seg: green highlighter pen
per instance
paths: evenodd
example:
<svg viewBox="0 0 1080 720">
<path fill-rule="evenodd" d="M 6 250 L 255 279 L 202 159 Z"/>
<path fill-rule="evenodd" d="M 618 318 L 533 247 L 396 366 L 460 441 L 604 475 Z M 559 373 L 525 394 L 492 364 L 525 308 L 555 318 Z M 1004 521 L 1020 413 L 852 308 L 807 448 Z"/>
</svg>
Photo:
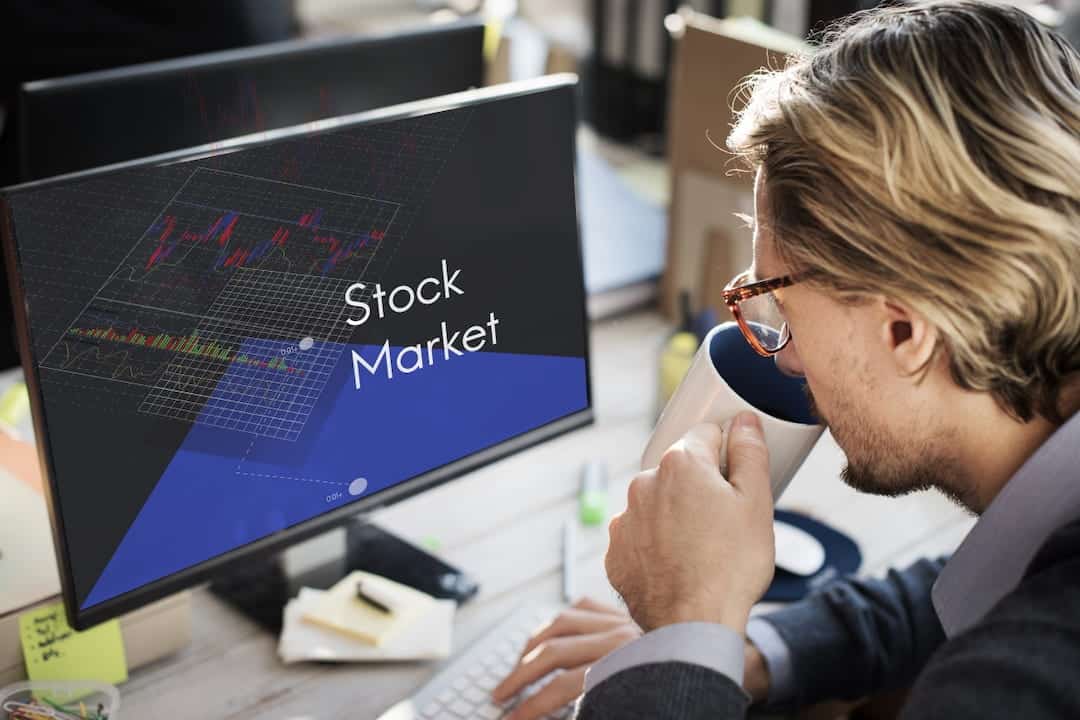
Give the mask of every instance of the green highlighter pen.
<svg viewBox="0 0 1080 720">
<path fill-rule="evenodd" d="M 0 393 L 0 431 L 5 431 L 14 438 L 21 439 L 21 434 L 17 429 L 29 411 L 29 398 L 26 385 L 20 381 Z"/>
<path fill-rule="evenodd" d="M 579 498 L 579 517 L 584 526 L 595 526 L 604 523 L 607 517 L 607 477 L 605 465 L 599 461 L 589 461 L 584 468 L 581 483 Z"/>
</svg>

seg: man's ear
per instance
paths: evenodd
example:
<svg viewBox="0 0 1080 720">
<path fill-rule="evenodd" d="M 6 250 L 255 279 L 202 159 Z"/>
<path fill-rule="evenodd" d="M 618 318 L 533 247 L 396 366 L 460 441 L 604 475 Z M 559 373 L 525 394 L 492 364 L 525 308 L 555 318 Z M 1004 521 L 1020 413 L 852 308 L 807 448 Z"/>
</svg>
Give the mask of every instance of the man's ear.
<svg viewBox="0 0 1080 720">
<path fill-rule="evenodd" d="M 882 299 L 883 321 L 881 325 L 881 338 L 901 374 L 909 375 L 914 374 L 927 365 L 933 356 L 938 340 L 938 331 L 921 313 L 899 302 Z"/>
</svg>

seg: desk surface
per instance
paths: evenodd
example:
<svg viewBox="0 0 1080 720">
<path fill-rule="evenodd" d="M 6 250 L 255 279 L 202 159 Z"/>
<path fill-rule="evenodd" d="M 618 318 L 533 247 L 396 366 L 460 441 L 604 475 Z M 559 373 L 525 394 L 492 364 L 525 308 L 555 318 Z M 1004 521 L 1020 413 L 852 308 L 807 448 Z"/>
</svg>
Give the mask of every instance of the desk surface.
<svg viewBox="0 0 1080 720">
<path fill-rule="evenodd" d="M 440 538 L 442 555 L 480 579 L 482 592 L 457 613 L 454 649 L 464 648 L 522 600 L 558 600 L 560 589 L 560 533 L 563 520 L 576 511 L 576 493 L 583 461 L 593 457 L 607 463 L 611 480 L 611 504 L 616 510 L 625 503 L 625 488 L 633 474 L 654 416 L 657 354 L 670 327 L 654 312 L 644 312 L 595 324 L 593 335 L 593 376 L 597 423 L 506 459 L 378 513 L 375 520 L 414 542 L 431 535 Z M 138 670 L 121 689 L 124 718 L 286 718 L 294 720 L 322 718 L 373 718 L 423 684 L 440 666 L 434 662 L 331 666 L 311 664 L 284 666 L 276 656 L 276 639 L 201 589 L 193 593 L 193 642 L 180 654 Z M 864 554 L 863 573 L 878 574 L 886 567 L 954 549 L 974 521 L 937 493 L 922 493 L 895 500 L 857 494 L 837 478 L 843 457 L 826 432 L 779 505 L 811 514 L 856 537 Z M 602 572 L 607 528 L 584 529 L 578 546 L 579 591 L 608 601 L 615 598 Z M 318 540 L 305 551 L 318 554 Z"/>
</svg>

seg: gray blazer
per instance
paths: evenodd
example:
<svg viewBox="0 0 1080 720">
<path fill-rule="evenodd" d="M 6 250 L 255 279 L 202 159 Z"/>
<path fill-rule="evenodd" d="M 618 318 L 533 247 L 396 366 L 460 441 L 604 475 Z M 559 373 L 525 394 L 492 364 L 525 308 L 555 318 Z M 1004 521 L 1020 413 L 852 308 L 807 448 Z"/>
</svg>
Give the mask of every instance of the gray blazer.
<svg viewBox="0 0 1080 720">
<path fill-rule="evenodd" d="M 909 720 L 935 718 L 942 720 L 1080 718 L 1080 518 L 1057 530 L 1041 547 L 1018 584 L 975 624 L 946 640 L 929 598 L 942 562 L 923 561 L 880 580 L 841 581 L 769 618 L 789 648 L 797 688 L 791 705 L 801 706 L 828 699 L 853 699 L 889 689 L 913 686 L 901 718 Z M 677 661 L 643 664 L 618 672 L 592 688 L 578 703 L 577 719 L 680 720 L 744 718 L 751 702 L 739 685 L 722 673 L 700 666 Z"/>
</svg>

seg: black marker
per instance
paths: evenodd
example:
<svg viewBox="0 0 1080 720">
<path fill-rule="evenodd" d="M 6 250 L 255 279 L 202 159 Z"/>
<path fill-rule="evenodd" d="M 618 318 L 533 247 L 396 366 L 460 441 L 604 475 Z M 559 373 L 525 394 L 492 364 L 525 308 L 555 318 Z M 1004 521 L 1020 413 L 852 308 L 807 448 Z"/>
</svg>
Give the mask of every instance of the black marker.
<svg viewBox="0 0 1080 720">
<path fill-rule="evenodd" d="M 380 599 L 374 596 L 371 590 L 365 590 L 362 581 L 357 583 L 356 590 L 357 598 L 367 603 L 378 610 L 388 614 L 393 614 L 393 608 L 385 602 L 385 599 Z"/>
</svg>

